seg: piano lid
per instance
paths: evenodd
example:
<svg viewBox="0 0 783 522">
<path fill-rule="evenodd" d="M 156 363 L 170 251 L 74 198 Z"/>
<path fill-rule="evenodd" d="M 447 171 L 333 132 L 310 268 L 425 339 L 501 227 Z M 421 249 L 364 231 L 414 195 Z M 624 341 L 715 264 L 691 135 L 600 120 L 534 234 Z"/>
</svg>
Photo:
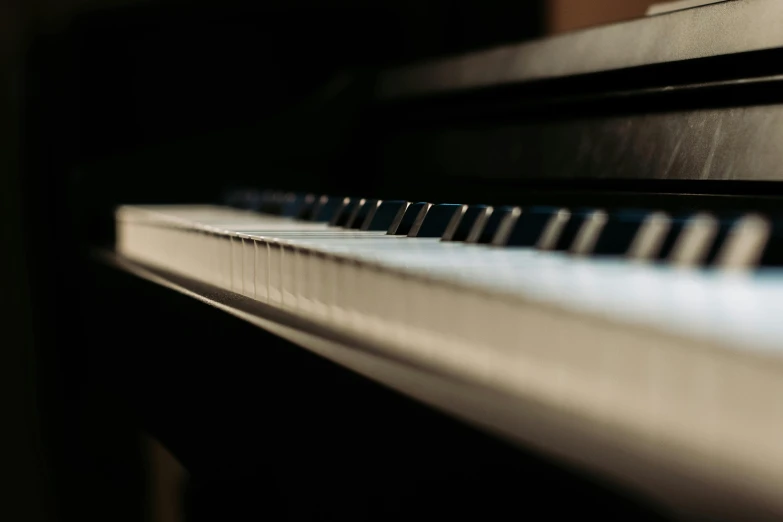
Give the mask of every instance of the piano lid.
<svg viewBox="0 0 783 522">
<path fill-rule="evenodd" d="M 780 28 L 783 17 L 783 3 L 779 0 L 730 0 L 710 4 L 696 9 L 681 9 L 658 16 L 651 16 L 610 25 L 591 28 L 544 39 L 510 45 L 393 69 L 380 76 L 376 93 L 379 99 L 392 99 L 545 80 L 661 64 L 773 49 L 783 48 L 783 33 Z M 660 13 L 678 6 L 664 3 L 654 11 Z"/>
<path fill-rule="evenodd" d="M 737 1 L 735 0 L 674 0 L 654 4 L 649 7 L 647 13 L 648 16 L 662 14 L 691 8 L 700 7 L 711 4 L 729 1 Z"/>
</svg>

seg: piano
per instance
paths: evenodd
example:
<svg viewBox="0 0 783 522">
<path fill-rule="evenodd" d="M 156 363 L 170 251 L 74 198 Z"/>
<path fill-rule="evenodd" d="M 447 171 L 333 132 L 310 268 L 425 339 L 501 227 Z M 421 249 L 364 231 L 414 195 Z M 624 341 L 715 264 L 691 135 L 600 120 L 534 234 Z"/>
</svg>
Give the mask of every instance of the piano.
<svg viewBox="0 0 783 522">
<path fill-rule="evenodd" d="M 233 484 L 229 503 L 288 498 L 281 512 L 296 520 L 373 520 L 464 515 L 483 516 L 584 513 L 662 520 L 776 520 L 783 516 L 783 226 L 783 82 L 783 4 L 778 0 L 665 2 L 651 8 L 647 17 L 544 38 L 391 65 L 369 73 L 348 71 L 268 129 L 267 140 L 252 146 L 266 158 L 264 169 L 242 177 L 221 169 L 212 198 L 165 201 L 143 195 L 102 210 L 100 226 L 114 232 L 91 250 L 93 284 L 106 303 L 126 302 L 120 315 L 110 306 L 95 320 L 118 344 L 90 356 L 109 387 L 124 398 L 133 414 L 181 459 L 193 475 L 194 521 L 215 484 Z"/>
</svg>

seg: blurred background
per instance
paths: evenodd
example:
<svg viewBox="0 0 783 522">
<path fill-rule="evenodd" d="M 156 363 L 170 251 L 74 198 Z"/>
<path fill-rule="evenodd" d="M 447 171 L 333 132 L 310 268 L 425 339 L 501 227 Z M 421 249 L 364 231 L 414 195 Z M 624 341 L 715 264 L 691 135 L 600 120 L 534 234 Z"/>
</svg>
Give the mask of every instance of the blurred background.
<svg viewBox="0 0 783 522">
<path fill-rule="evenodd" d="M 84 268 L 77 264 L 92 244 L 111 241 L 104 216 L 116 202 L 209 200 L 214 194 L 225 171 L 238 181 L 252 181 L 260 168 L 297 158 L 303 175 L 291 179 L 290 189 L 317 190 L 318 180 L 308 175 L 311 165 L 327 162 L 332 172 L 350 172 L 334 133 L 290 119 L 290 109 L 341 87 L 335 71 L 369 69 L 548 35 L 644 15 L 650 0 L 568 0 L 371 2 L 246 1 L 6 0 L 0 3 L 0 215 L 2 222 L 2 296 L 5 306 L 0 347 L 4 437 L 0 468 L 7 478 L 0 505 L 3 520 L 139 520 L 179 522 L 184 469 L 159 442 L 145 434 L 140 452 L 113 460 L 111 447 L 125 437 L 112 403 L 93 402 L 95 388 L 80 377 L 85 370 L 79 350 L 103 338 L 103 349 L 113 346 L 98 326 L 75 316 Z M 286 146 L 272 147 L 280 157 L 253 157 L 255 141 L 279 139 Z M 134 490 L 142 491 L 151 508 L 126 508 Z M 124 459 L 145 461 L 143 473 L 131 477 Z M 85 509 L 84 498 L 93 498 L 95 509 Z M 313 144 L 305 152 L 298 144 Z"/>
<path fill-rule="evenodd" d="M 574 30 L 595 25 L 614 22 L 637 17 L 644 15 L 648 7 L 655 2 L 647 0 L 549 0 L 546 7 L 547 17 L 547 31 L 551 33 L 557 33 Z"/>
</svg>

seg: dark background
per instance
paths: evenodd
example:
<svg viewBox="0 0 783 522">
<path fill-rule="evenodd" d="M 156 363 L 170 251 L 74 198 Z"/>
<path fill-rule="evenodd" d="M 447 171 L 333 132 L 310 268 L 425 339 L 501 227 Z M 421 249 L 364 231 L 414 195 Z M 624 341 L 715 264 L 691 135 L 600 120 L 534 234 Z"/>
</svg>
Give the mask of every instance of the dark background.
<svg viewBox="0 0 783 522">
<path fill-rule="evenodd" d="M 68 208 L 90 209 L 82 217 L 102 216 L 116 202 L 213 200 L 229 184 L 260 186 L 283 185 L 288 189 L 372 192 L 375 172 L 368 172 L 369 160 L 361 157 L 371 149 L 360 141 L 373 139 L 362 119 L 374 72 L 386 66 L 537 36 L 544 30 L 544 11 L 542 2 L 311 2 L 243 2 L 235 0 L 218 4 L 205 2 L 152 2 L 110 9 L 94 9 L 75 17 L 58 31 L 43 33 L 31 41 L 25 71 L 27 136 L 37 149 L 28 148 L 30 167 L 40 161 L 57 162 L 57 183 L 70 182 L 78 200 L 68 203 Z M 46 187 L 30 186 L 33 193 L 55 193 L 46 177 Z"/>
</svg>

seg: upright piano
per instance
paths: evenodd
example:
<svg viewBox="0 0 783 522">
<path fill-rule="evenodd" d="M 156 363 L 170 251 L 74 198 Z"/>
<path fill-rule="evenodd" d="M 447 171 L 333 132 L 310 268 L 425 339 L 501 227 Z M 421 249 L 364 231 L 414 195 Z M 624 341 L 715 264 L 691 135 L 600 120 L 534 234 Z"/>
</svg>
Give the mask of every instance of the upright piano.
<svg viewBox="0 0 783 522">
<path fill-rule="evenodd" d="M 161 201 L 150 182 L 141 194 L 95 210 L 97 229 L 110 232 L 92 245 L 89 281 L 105 306 L 92 320 L 111 344 L 91 351 L 87 363 L 101 371 L 101 388 L 119 396 L 138 422 L 172 450 L 191 472 L 191 518 L 257 508 L 275 520 L 392 520 L 454 517 L 594 516 L 686 520 L 776 520 L 783 516 L 783 172 L 783 3 L 778 0 L 731 0 L 719 2 L 670 2 L 652 7 L 647 17 L 559 35 L 369 70 L 347 69 L 291 111 L 269 117 L 257 141 L 228 136 L 231 146 L 264 158 L 263 168 L 237 175 L 237 161 L 214 165 L 215 191 L 202 199 Z M 139 156 L 112 165 L 129 176 L 160 156 Z"/>
</svg>

